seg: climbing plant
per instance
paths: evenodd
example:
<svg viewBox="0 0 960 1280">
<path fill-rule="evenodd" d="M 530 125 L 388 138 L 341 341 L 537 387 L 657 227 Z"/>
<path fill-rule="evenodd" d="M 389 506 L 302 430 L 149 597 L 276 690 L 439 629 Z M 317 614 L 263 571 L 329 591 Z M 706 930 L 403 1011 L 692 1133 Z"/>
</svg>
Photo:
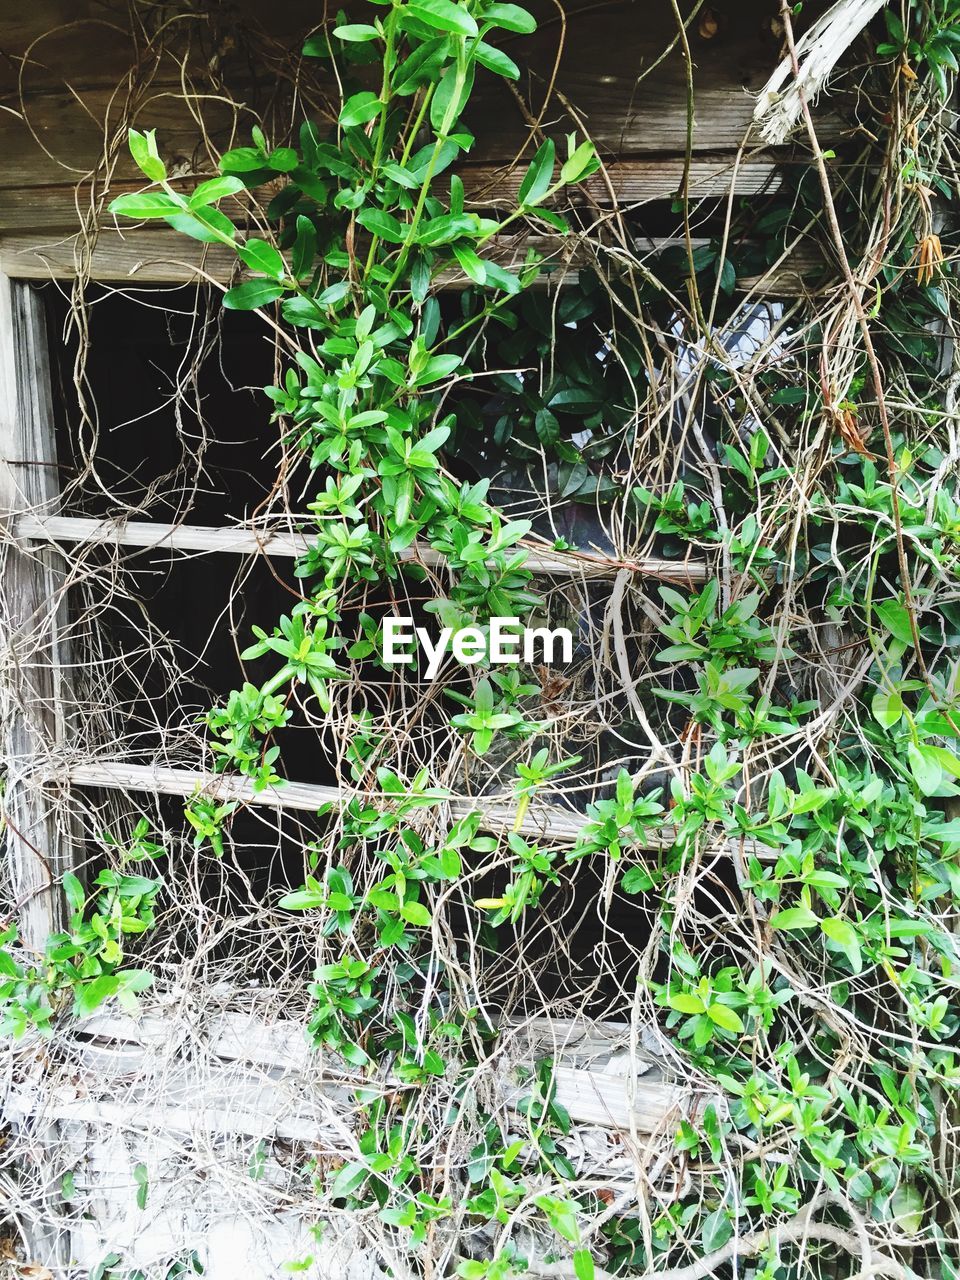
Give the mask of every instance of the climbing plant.
<svg viewBox="0 0 960 1280">
<path fill-rule="evenodd" d="M 348 793 L 322 817 L 330 834 L 303 849 L 309 873 L 276 904 L 319 943 L 306 1023 L 311 1045 L 348 1069 L 357 1106 L 354 1151 L 310 1167 L 318 1220 L 376 1221 L 376 1249 L 393 1272 L 497 1280 L 516 1275 L 714 1275 L 953 1276 L 958 1273 L 956 1136 L 960 712 L 957 670 L 958 437 L 953 206 L 958 196 L 952 106 L 960 17 L 953 0 L 890 3 L 856 49 L 857 129 L 825 149 L 804 100 L 796 162 L 764 196 L 710 209 L 677 192 L 678 242 L 640 258 L 630 211 L 616 210 L 601 235 L 559 207 L 567 191 L 604 168 L 589 138 L 538 139 L 509 210 L 472 201 L 461 177 L 475 77 L 520 75 L 498 40 L 533 32 L 533 17 L 512 3 L 399 0 L 311 37 L 304 54 L 339 74 L 338 118 L 274 143 L 259 129 L 189 194 L 170 176 L 153 132 L 130 131 L 130 150 L 151 188 L 113 200 L 115 215 L 157 221 L 234 252 L 245 276 L 223 295 L 228 310 L 258 310 L 279 335 L 283 369 L 269 396 L 284 452 L 312 475 L 297 601 L 273 629 L 257 629 L 242 656 L 250 678 L 205 717 L 215 770 L 245 776 L 256 793 L 284 786 L 283 734 L 305 710 L 336 742 Z M 562 948 L 563 892 L 588 883 L 600 918 L 596 984 L 554 984 L 567 1014 L 615 1013 L 629 1025 L 630 1082 L 649 1053 L 696 1085 L 698 1102 L 675 1120 L 650 1187 L 608 1174 L 627 1140 L 586 1176 L 552 1052 L 538 1052 L 507 1109 L 491 1104 L 484 1071 L 516 1023 L 512 961 Z M 586 648 L 602 650 L 585 693 L 582 674 L 489 667 L 441 680 L 442 714 L 417 742 L 361 692 L 385 676 L 379 614 L 401 600 L 453 628 L 547 617 L 559 593 L 534 587 L 528 547 L 568 551 L 554 508 L 589 510 L 615 552 L 616 586 L 570 601 Z M 108 872 L 92 905 L 78 881 L 64 884 L 74 917 L 36 971 L 0 952 L 6 1030 L 48 1026 L 67 995 L 81 1015 L 116 994 L 129 1000 L 150 976 L 123 968 L 122 935 L 151 925 L 158 881 Z M 580 244 L 580 274 L 541 289 L 552 262 L 533 250 L 505 266 L 504 233 L 518 231 Z M 222 859 L 237 805 L 197 796 L 186 811 L 198 857 Z M 508 830 L 492 832 L 481 804 L 450 818 L 453 789 L 497 777 Z M 533 833 L 527 820 L 545 798 L 566 798 L 583 819 L 572 842 Z M 535 475 L 548 508 L 533 520 L 503 508 L 524 469 Z M 784 54 L 794 62 L 801 5 L 781 7 Z M 638 581 L 642 551 L 656 556 L 663 584 Z M 694 559 L 708 559 L 706 581 L 690 584 Z M 784 288 L 784 260 L 803 276 Z"/>
</svg>

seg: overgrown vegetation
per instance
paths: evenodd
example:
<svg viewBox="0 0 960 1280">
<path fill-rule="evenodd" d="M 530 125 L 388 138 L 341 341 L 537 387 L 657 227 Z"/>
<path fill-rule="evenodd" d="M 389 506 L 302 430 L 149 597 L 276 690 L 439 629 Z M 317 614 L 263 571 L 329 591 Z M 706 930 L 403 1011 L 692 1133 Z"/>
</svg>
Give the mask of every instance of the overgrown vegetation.
<svg viewBox="0 0 960 1280">
<path fill-rule="evenodd" d="M 296 567 L 303 594 L 273 631 L 258 631 L 243 657 L 258 674 L 206 717 L 216 769 L 244 774 L 258 791 L 282 784 L 282 737 L 301 701 L 334 725 L 354 795 L 327 816 L 332 836 L 305 850 L 311 874 L 278 903 L 321 937 L 323 961 L 312 976 L 309 1039 L 353 1068 L 360 1119 L 353 1157 L 313 1168 L 319 1219 L 376 1217 L 393 1267 L 406 1249 L 410 1273 L 496 1280 L 515 1275 L 706 1275 L 801 1276 L 953 1276 L 959 1272 L 955 1092 L 960 1077 L 956 915 L 960 884 L 957 550 L 960 528 L 953 240 L 946 211 L 957 197 L 951 97 L 960 41 L 957 4 L 908 0 L 885 9 L 862 66 L 863 139 L 824 153 L 808 120 L 809 164 L 762 201 L 725 209 L 716 235 L 693 243 L 693 203 L 677 198 L 684 242 L 643 263 L 587 235 L 581 284 L 534 292 L 543 265 L 533 252 L 513 271 L 497 262 L 497 237 L 520 226 L 563 237 L 573 232 L 553 203 L 601 167 L 590 140 L 541 141 L 509 212 L 472 211 L 456 165 L 473 141 L 466 120 L 477 70 L 517 78 L 497 35 L 533 31 L 533 18 L 514 4 L 409 0 L 315 38 L 305 52 L 346 69 L 377 66 L 380 90 L 345 88 L 336 129 L 304 123 L 297 145 L 272 145 L 263 134 L 223 155 L 220 173 L 186 196 L 170 181 L 153 133 L 130 132 L 132 155 L 155 188 L 115 199 L 112 211 L 232 248 L 251 276 L 225 293 L 228 309 L 276 308 L 289 358 L 269 396 L 287 448 L 304 454 L 316 476 L 310 549 Z M 425 609 L 450 626 L 484 626 L 492 615 L 534 617 L 545 607 L 520 546 L 533 524 L 497 510 L 485 466 L 536 471 L 548 506 L 587 502 L 640 553 L 676 561 L 709 556 L 712 576 L 699 590 L 622 581 L 602 629 L 586 588 L 580 616 L 615 656 L 577 707 L 556 713 L 533 672 L 480 671 L 469 687 L 450 679 L 442 705 L 461 754 L 438 761 L 351 694 L 380 671 L 373 591 L 428 587 Z M 701 1086 L 703 1103 L 678 1119 L 659 1175 L 672 1183 L 639 1196 L 633 1177 L 612 1191 L 600 1170 L 582 1174 L 551 1056 L 541 1054 L 513 1110 L 488 1106 L 476 1084 L 509 1022 L 500 952 L 519 955 L 564 888 L 595 871 L 602 915 L 617 895 L 641 941 L 626 977 L 597 943 L 609 1014 L 655 1027 L 664 1057 Z M 27 972 L 2 955 L 7 1031 L 48 1027 L 57 995 L 72 991 L 77 1014 L 148 980 L 139 970 L 122 970 L 121 935 L 150 925 L 157 881 L 105 872 L 92 916 L 79 883 L 65 885 L 74 915 L 69 938 L 52 939 L 43 970 Z M 743 282 L 797 248 L 818 251 L 809 297 L 757 308 Z M 448 800 L 485 765 L 506 785 L 514 828 L 499 836 L 477 811 L 448 821 Z M 530 807 L 583 786 L 585 819 L 572 849 L 524 827 Z M 234 807 L 199 798 L 187 812 L 202 856 L 221 857 Z M 249 235 L 218 206 L 270 183 L 269 235 Z M 582 716 L 609 701 L 617 745 L 590 757 L 600 783 L 589 789 L 584 756 L 600 732 Z M 596 1013 L 599 996 L 562 983 L 566 1011 Z M 442 581 L 417 556 L 426 546 L 444 558 Z M 464 289 L 456 305 L 441 292 L 453 276 Z"/>
</svg>

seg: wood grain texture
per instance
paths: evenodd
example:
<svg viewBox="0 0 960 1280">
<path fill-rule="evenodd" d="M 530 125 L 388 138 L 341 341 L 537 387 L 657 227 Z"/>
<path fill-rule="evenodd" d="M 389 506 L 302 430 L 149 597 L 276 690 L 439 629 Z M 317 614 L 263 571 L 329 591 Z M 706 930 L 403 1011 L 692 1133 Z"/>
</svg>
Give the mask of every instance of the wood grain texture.
<svg viewBox="0 0 960 1280">
<path fill-rule="evenodd" d="M 111 194 L 138 180 L 124 143 L 127 124 L 155 128 L 171 172 L 198 177 L 215 172 L 217 152 L 246 139 L 257 115 L 266 109 L 275 138 L 290 116 L 282 81 L 299 74 L 320 128 L 333 125 L 332 76 L 314 59 L 297 66 L 304 36 L 317 22 L 319 9 L 300 0 L 279 0 L 270 7 L 247 0 L 225 7 L 208 0 L 167 28 L 168 52 L 151 43 L 139 77 L 127 83 L 135 49 L 144 45 L 151 29 L 151 6 L 114 0 L 43 0 L 0 18 L 0 49 L 5 55 L 0 83 L 0 230 L 75 229 L 79 220 L 73 188 L 101 169 L 105 151 L 114 155 Z M 611 191 L 626 205 L 671 197 L 680 185 L 687 139 L 687 71 L 670 0 L 581 0 L 567 5 L 563 21 L 551 0 L 532 0 L 541 25 L 530 38 L 500 32 L 498 41 L 522 66 L 518 90 L 484 71 L 465 121 L 478 135 L 465 175 L 475 198 L 495 202 L 512 197 L 520 177 L 507 173 L 515 156 L 532 154 L 531 120 L 542 117 L 542 130 L 558 139 L 570 131 L 589 132 L 610 167 L 610 184 L 597 176 L 578 194 L 608 205 Z M 776 64 L 779 51 L 768 0 L 715 0 L 708 25 L 695 18 L 688 30 L 696 104 L 692 132 L 691 192 L 713 197 L 730 189 L 735 154 L 750 136 L 754 96 Z M 740 192 L 755 193 L 772 180 L 774 156 L 748 149 L 735 181 Z M 360 87 L 370 69 L 346 69 Z M 209 140 L 202 140 L 195 115 L 202 116 Z M 90 203 L 85 189 L 79 205 Z"/>
<path fill-rule="evenodd" d="M 294 782 L 255 792 L 250 779 L 234 774 L 215 775 L 199 770 L 157 765 L 141 765 L 107 759 L 77 762 L 65 768 L 38 775 L 37 782 L 146 792 L 188 798 L 202 793 L 219 803 L 232 803 L 315 813 L 324 805 L 342 805 L 355 794 L 369 800 L 378 798 L 372 793 L 350 792 L 334 787 Z M 490 797 L 454 797 L 447 801 L 454 820 L 479 810 L 484 831 L 504 836 L 517 829 L 523 835 L 562 845 L 574 844 L 587 819 L 581 814 L 546 804 L 531 804 L 519 828 L 515 828 L 516 806 Z M 776 860 L 776 851 L 748 840 L 741 851 L 728 841 L 716 846 L 703 856 L 754 856 L 762 860 Z M 651 850 L 669 849 L 674 844 L 674 831 L 666 824 L 660 831 L 646 831 L 644 847 Z"/>
<path fill-rule="evenodd" d="M 88 185 L 82 177 L 61 172 L 51 185 L 35 186 L 26 178 L 14 186 L 0 187 L 0 236 L 59 233 L 65 238 L 76 231 L 90 204 Z M 571 193 L 570 204 L 581 205 L 589 200 L 600 206 L 609 206 L 611 189 L 619 204 L 628 209 L 673 198 L 681 187 L 684 166 L 682 158 L 624 158 L 609 161 L 606 178 L 596 174 Z M 523 171 L 511 172 L 501 164 L 466 163 L 457 169 L 465 184 L 468 199 L 476 208 L 493 207 L 513 200 Z M 728 195 L 733 184 L 736 156 L 721 154 L 694 158 L 690 167 L 690 193 L 694 198 L 721 198 Z M 754 195 L 779 186 L 779 168 L 776 158 L 764 151 L 744 161 L 737 174 L 736 191 L 744 195 Z M 109 187 L 109 197 L 140 189 L 143 184 L 118 180 Z M 211 163 L 182 185 L 186 189 L 214 170 Z M 103 213 L 101 225 L 113 228 L 118 225 L 112 216 Z M 134 224 L 124 225 L 123 234 L 130 234 Z M 181 255 L 192 251 L 181 248 Z"/>
<path fill-rule="evenodd" d="M 63 927 L 66 915 L 58 878 L 72 865 L 73 849 L 54 809 L 57 789 L 42 790 L 31 778 L 32 771 L 64 739 L 66 676 L 70 669 L 63 634 L 66 619 L 61 556 L 51 547 L 29 551 L 6 540 L 0 550 L 0 663 L 4 672 L 0 736 L 0 759 L 5 777 L 2 804 L 5 877 L 23 946 L 40 952 L 50 933 Z M 55 500 L 56 458 L 47 336 L 41 299 L 31 287 L 0 275 L 0 524 L 8 526 L 12 515 L 26 508 L 42 511 Z M 33 1174 L 51 1197 L 48 1211 L 25 1219 L 23 1226 L 29 1258 L 60 1275 L 69 1262 L 69 1239 L 58 1226 L 59 1185 L 56 1161 L 58 1131 L 49 1115 L 34 1129 Z"/>
<path fill-rule="evenodd" d="M 0 619 L 0 647 L 5 676 L 2 755 L 6 776 L 4 804 L 6 850 L 14 900 L 19 906 L 21 936 L 26 946 L 41 949 L 49 933 L 64 924 L 62 896 L 56 882 L 71 860 L 66 834 L 54 816 L 50 798 L 32 787 L 26 777 L 65 737 L 67 655 L 64 648 L 65 610 L 63 560 L 54 547 L 28 549 L 7 541 L 2 556 L 3 613 Z M 42 513 L 56 502 L 56 454 L 47 333 L 40 297 L 30 286 L 0 276 L 0 519 L 8 532 L 15 517 L 25 511 Z"/>
<path fill-rule="evenodd" d="M 253 1015 L 225 1014 L 204 1032 L 204 1059 L 177 1058 L 182 1039 L 171 1016 L 136 1019 L 100 1013 L 86 1023 L 84 1038 L 71 1046 L 77 1072 L 72 1086 L 64 1083 L 54 1092 L 36 1084 L 12 1090 L 7 1114 L 15 1120 L 39 1114 L 58 1122 L 81 1122 L 146 1135 L 152 1132 L 239 1135 L 304 1142 L 320 1142 L 337 1151 L 344 1137 L 334 1117 L 350 1104 L 351 1093 L 362 1077 L 333 1053 L 308 1051 L 301 1027 L 289 1022 L 268 1022 Z M 710 1096 L 690 1084 L 665 1080 L 657 1069 L 647 1069 L 635 1078 L 572 1065 L 561 1053 L 555 1070 L 556 1098 L 576 1122 L 596 1128 L 654 1134 L 700 1112 Z M 518 1082 L 510 1054 L 493 1068 L 489 1083 L 504 1106 L 513 1109 L 530 1093 L 530 1085 Z M 158 1095 L 150 1092 L 150 1106 L 130 1086 L 130 1078 L 147 1074 L 160 1059 L 164 1067 Z M 378 1084 L 382 1089 L 403 1087 L 389 1076 Z"/>
<path fill-rule="evenodd" d="M 203 245 L 167 228 L 118 230 L 104 226 L 89 247 L 79 234 L 0 234 L 0 271 L 17 280 L 72 280 L 80 276 L 88 280 L 112 284 L 214 284 L 225 288 L 239 280 L 236 254 L 218 245 Z M 594 255 L 573 235 L 561 238 L 528 234 L 494 239 L 485 250 L 486 256 L 509 269 L 522 263 L 528 247 L 543 255 L 542 274 L 532 287 L 575 286 L 584 261 L 593 267 Z M 761 277 L 739 277 L 735 288 L 740 292 L 762 291 L 764 298 L 788 298 L 815 293 L 824 284 L 826 262 L 813 246 L 805 244 L 786 251 L 781 262 Z M 635 241 L 637 261 L 654 269 L 656 252 L 681 240 L 667 238 L 646 238 Z M 453 290 L 465 287 L 466 278 L 461 271 L 440 276 L 440 286 Z M 707 243 L 703 238 L 693 238 L 694 248 Z M 612 260 L 611 271 L 617 271 L 617 261 Z"/>
<path fill-rule="evenodd" d="M 215 527 L 131 521 L 116 522 L 81 517 L 37 516 L 27 514 L 13 522 L 14 537 L 25 542 L 126 546 L 145 550 L 295 557 L 304 554 L 310 544 L 305 535 L 295 530 L 259 529 L 247 527 Z M 537 574 L 565 578 L 612 577 L 626 568 L 639 576 L 691 585 L 705 582 L 714 572 L 709 561 L 676 561 L 653 556 L 626 561 L 579 552 L 556 552 L 520 543 L 528 551 L 527 567 Z M 422 542 L 400 553 L 401 560 L 431 568 L 443 568 L 446 557 Z"/>
</svg>

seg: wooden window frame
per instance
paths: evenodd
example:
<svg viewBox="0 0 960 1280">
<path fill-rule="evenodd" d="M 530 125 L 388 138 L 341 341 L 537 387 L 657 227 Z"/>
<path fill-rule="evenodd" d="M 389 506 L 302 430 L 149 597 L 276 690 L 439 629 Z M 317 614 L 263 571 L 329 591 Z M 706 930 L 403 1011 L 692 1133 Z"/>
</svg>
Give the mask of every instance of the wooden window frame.
<svg viewBox="0 0 960 1280">
<path fill-rule="evenodd" d="M 57 886 L 63 873 L 76 867 L 79 852 L 59 826 L 49 798 L 71 785 L 191 796 L 201 787 L 222 799 L 307 811 L 344 797 L 338 789 L 292 782 L 284 787 L 255 794 L 246 780 L 181 769 L 131 765 L 107 758 L 83 764 L 25 767 L 27 761 L 57 757 L 57 748 L 67 748 L 70 717 L 65 598 L 50 609 L 65 577 L 66 562 L 57 545 L 103 544 L 175 551 L 290 557 L 301 555 L 308 543 L 301 532 L 245 526 L 212 527 L 71 517 L 58 515 L 57 455 L 47 327 L 42 300 L 31 282 L 38 276 L 32 268 L 23 278 L 0 273 L 0 392 L 4 408 L 0 429 L 0 515 L 8 540 L 3 586 L 8 598 L 18 601 L 17 618 L 6 621 L 14 706 L 3 747 L 4 758 L 14 766 L 6 792 L 7 849 L 24 944 L 41 950 L 47 936 L 64 925 L 64 909 Z M 566 580 L 638 575 L 694 588 L 709 579 L 713 567 L 705 560 L 674 561 L 654 556 L 628 561 L 581 553 L 561 553 L 533 548 L 527 562 L 534 573 Z M 527 833 L 571 845 L 585 819 L 553 809 L 533 809 L 524 821 Z M 486 828 L 493 831 L 510 829 L 505 810 L 480 799 L 453 801 L 454 813 L 484 808 Z M 408 558 L 429 567 L 441 566 L 444 557 L 421 543 L 408 550 Z M 185 283 L 183 263 L 170 265 L 165 276 L 151 273 L 153 283 Z M 27 666 L 18 665 L 16 654 L 31 644 L 36 652 Z M 669 845 L 670 830 L 650 837 L 651 849 Z M 62 260 L 49 275 L 66 277 L 69 273 Z M 193 267 L 192 278 L 197 282 L 205 273 Z"/>
</svg>

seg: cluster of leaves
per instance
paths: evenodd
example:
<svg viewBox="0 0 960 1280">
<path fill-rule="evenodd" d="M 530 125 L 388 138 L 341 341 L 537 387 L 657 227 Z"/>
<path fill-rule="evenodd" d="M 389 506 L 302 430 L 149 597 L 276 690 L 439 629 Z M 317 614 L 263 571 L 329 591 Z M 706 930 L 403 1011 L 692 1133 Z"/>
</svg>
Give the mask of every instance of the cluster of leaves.
<svg viewBox="0 0 960 1280">
<path fill-rule="evenodd" d="M 312 507 L 316 520 L 311 547 L 296 569 L 310 591 L 270 634 L 259 632 L 245 659 L 279 656 L 281 664 L 260 686 L 249 683 L 207 717 L 219 766 L 246 774 L 258 789 L 278 783 L 278 747 L 270 740 L 291 714 L 284 690 L 304 685 L 323 711 L 329 707 L 328 682 L 349 674 L 337 664 L 338 626 L 351 588 L 398 574 L 401 557 L 418 538 L 446 556 L 452 579 L 449 598 L 430 602 L 445 624 L 472 625 L 493 616 L 524 616 L 536 602 L 517 542 L 530 529 L 527 521 L 504 524 L 485 500 L 486 485 L 459 485 L 443 473 L 439 457 L 456 419 L 441 412 L 444 391 L 468 373 L 453 341 L 491 316 L 539 274 L 535 258 L 517 276 L 483 254 L 492 238 L 518 219 L 545 221 L 555 231 L 566 224 L 546 206 L 561 188 L 588 177 L 598 164 L 591 145 L 569 138 L 566 158 L 558 165 L 553 140 L 543 142 L 521 182 L 515 210 L 495 220 L 467 210 L 463 184 L 450 167 L 474 142 L 464 116 L 478 66 L 514 79 L 517 68 L 490 40 L 497 31 L 527 32 L 534 19 L 514 4 L 395 3 L 371 24 L 341 24 L 331 34 L 345 48 L 377 49 L 383 75 L 380 93 L 362 90 L 344 100 L 336 131 L 327 138 L 310 122 L 301 129 L 300 147 L 270 148 L 262 134 L 221 158 L 221 175 L 182 195 L 170 182 L 153 133 L 130 132 L 135 162 L 161 190 L 117 197 L 110 208 L 130 218 L 159 218 L 199 240 L 227 244 L 255 277 L 227 291 L 223 305 L 246 310 L 278 303 L 283 320 L 304 332 L 305 346 L 279 386 L 267 389 L 290 442 L 303 451 L 324 480 Z M 241 234 L 218 203 L 281 177 L 285 184 L 268 209 L 276 224 L 275 242 Z M 473 315 L 444 334 L 435 293 L 440 276 L 451 271 L 467 276 L 482 298 Z M 515 722 L 501 692 L 488 685 L 476 696 L 495 695 L 493 708 L 475 742 L 482 749 L 487 733 Z M 209 812 L 197 815 L 196 830 L 214 825 Z"/>
<path fill-rule="evenodd" d="M 475 1009 L 465 1016 L 424 998 L 435 981 L 436 958 L 418 943 L 433 924 L 433 898 L 461 876 L 464 860 L 498 854 L 501 842 L 480 832 L 481 815 L 474 812 L 451 826 L 439 844 L 427 847 L 411 823 L 418 811 L 444 803 L 447 793 L 429 786 L 426 770 L 408 782 L 384 769 L 377 771 L 382 800 L 376 805 L 353 799 L 342 813 L 341 851 L 369 855 L 383 871 L 366 886 L 357 885 L 345 862 L 280 899 L 282 909 L 315 912 L 321 935 L 342 939 L 342 959 L 318 967 L 310 991 L 314 1001 L 307 1031 L 314 1045 L 333 1051 L 353 1067 L 386 1069 L 405 1088 L 456 1084 L 460 1093 L 481 1061 L 469 1045 L 494 1039 L 495 1030 L 478 1020 Z M 415 1245 L 423 1244 L 430 1224 L 453 1216 L 452 1199 L 433 1194 L 433 1176 L 417 1159 L 426 1135 L 378 1091 L 359 1086 L 357 1094 L 367 1126 L 358 1136 L 357 1157 L 317 1174 L 317 1188 L 335 1204 L 360 1209 L 377 1208 L 380 1220 Z M 574 1170 L 557 1143 L 570 1129 L 570 1117 L 556 1098 L 552 1064 L 544 1059 L 529 1082 L 531 1092 L 517 1106 L 528 1122 L 522 1136 L 506 1133 L 489 1117 L 485 1137 L 469 1158 L 466 1212 L 482 1221 L 506 1223 L 516 1206 L 530 1197 L 528 1178 L 574 1179 Z M 500 899 L 475 901 L 493 927 L 536 905 L 545 883 L 556 879 L 556 850 L 543 851 L 512 833 L 506 843 L 516 873 Z M 533 1198 L 545 1221 L 561 1239 L 579 1246 L 578 1203 L 566 1195 L 542 1192 Z M 543 750 L 519 769 L 515 791 L 522 804 L 559 771 L 575 766 L 575 759 L 551 766 Z M 467 1260 L 458 1265 L 460 1276 L 511 1275 L 524 1264 L 511 1246 L 490 1272 L 491 1260 Z M 573 1254 L 578 1278 L 590 1280 L 594 1268 L 590 1251 L 578 1247 Z M 377 965 L 355 952 L 360 939 L 379 956 Z M 474 1023 L 469 1041 L 463 1036 L 468 1023 Z"/>
<path fill-rule="evenodd" d="M 74 1017 L 85 1018 L 114 996 L 126 1010 L 134 1013 L 138 1009 L 137 995 L 153 983 L 150 971 L 125 966 L 127 939 L 150 930 L 155 924 L 154 903 L 162 885 L 161 880 L 121 870 L 104 869 L 96 877 L 89 895 L 77 877 L 69 873 L 63 877 L 63 889 L 69 909 L 68 931 L 49 935 L 41 962 L 26 961 L 17 945 L 16 926 L 8 926 L 0 936 L 0 1034 L 20 1038 L 31 1028 L 45 1036 L 52 1036 L 54 1015 L 68 1004 Z M 148 824 L 141 819 L 125 852 L 124 863 L 157 856 L 160 849 L 147 839 Z"/>
<path fill-rule="evenodd" d="M 899 582 L 898 536 L 935 583 L 955 568 L 960 504 L 940 486 L 945 458 L 900 451 L 896 487 L 868 460 L 861 436 L 872 409 L 862 369 L 833 403 L 815 351 L 768 372 L 748 401 L 729 368 L 713 367 L 707 383 L 727 520 L 694 474 L 659 491 L 636 485 L 631 498 L 678 547 L 715 544 L 757 590 L 724 591 L 718 580 L 691 597 L 664 587 L 661 661 L 675 682 L 652 695 L 681 709 L 692 758 L 669 776 L 669 812 L 624 769 L 608 798 L 595 801 L 571 857 L 616 861 L 624 893 L 659 891 L 664 968 L 646 984 L 666 1030 L 727 1099 L 680 1125 L 676 1143 L 709 1194 L 677 1198 L 649 1226 L 621 1214 L 603 1224 L 613 1266 L 646 1269 L 696 1240 L 708 1254 L 746 1225 L 794 1213 L 822 1187 L 912 1234 L 937 1183 L 937 1118 L 942 1090 L 960 1079 L 956 940 L 947 925 L 957 899 L 960 827 L 942 812 L 960 774 L 954 673 L 942 651 L 960 629 L 954 600 Z M 518 68 L 490 38 L 533 29 L 528 13 L 508 3 L 404 0 L 370 23 L 343 23 L 307 50 L 382 69 L 382 87 L 346 95 L 335 133 L 305 123 L 297 147 L 271 148 L 262 134 L 223 157 L 222 174 L 185 196 L 169 181 L 152 134 L 131 134 L 133 156 L 158 190 L 118 198 L 116 213 L 164 220 L 197 239 L 231 246 L 253 277 L 228 291 L 226 307 L 275 306 L 304 346 L 270 397 L 288 445 L 301 450 L 318 475 L 311 548 L 298 566 L 305 598 L 244 656 L 275 664 L 261 684 L 249 683 L 207 717 L 219 763 L 266 787 L 281 781 L 276 735 L 298 690 L 328 709 L 331 682 L 353 674 L 343 662 L 376 658 L 376 627 L 368 617 L 354 646 L 338 634 L 351 591 L 398 575 L 411 546 L 423 541 L 447 559 L 449 596 L 430 605 L 446 625 L 480 625 L 493 614 L 525 617 L 535 603 L 518 543 L 529 526 L 504 522 L 487 502 L 487 485 L 451 481 L 441 457 L 481 415 L 469 411 L 472 337 L 498 323 L 503 363 L 549 366 L 550 376 L 498 375 L 496 415 L 482 449 L 550 450 L 560 496 L 604 496 L 593 460 L 614 456 L 641 372 L 640 335 L 613 334 L 596 288 L 562 297 L 555 315 L 523 294 L 539 264 L 508 273 L 487 254 L 490 239 L 519 220 L 564 230 L 548 201 L 597 165 L 591 147 L 571 139 L 558 172 L 554 143 L 542 144 L 520 184 L 517 208 L 495 219 L 469 210 L 453 164 L 473 143 L 465 118 L 477 66 L 513 80 Z M 463 859 L 501 851 L 473 814 L 427 845 L 409 815 L 445 799 L 423 772 L 410 782 L 377 761 L 382 739 L 367 715 L 356 715 L 350 765 L 358 781 L 375 772 L 381 803 L 351 800 L 340 813 L 344 860 L 282 899 L 286 909 L 315 912 L 321 933 L 343 941 L 341 958 L 314 973 L 310 1037 L 361 1072 L 386 1062 L 405 1089 L 468 1081 L 488 1026 L 423 994 L 435 898 L 462 875 Z M 468 1212 L 504 1226 L 530 1197 L 527 1175 L 538 1176 L 537 1209 L 574 1254 L 579 1280 L 593 1271 L 577 1222 L 583 1206 L 561 1186 L 572 1174 L 557 1138 L 570 1122 L 556 1102 L 549 1064 L 532 1081 L 524 1140 L 494 1125 L 470 1159 Z M 420 1164 L 421 1122 L 360 1082 L 364 1122 L 356 1158 L 316 1176 L 336 1205 L 369 1210 L 416 1245 L 454 1209 Z M 853 732 L 820 742 L 792 682 L 798 657 L 777 625 L 775 584 L 789 579 L 823 595 L 831 622 L 858 629 L 873 661 L 852 700 Z M 931 234 L 901 237 L 877 284 L 876 341 L 931 410 L 932 319 L 949 309 Z M 516 924 L 561 875 L 556 853 L 519 832 L 529 797 L 575 760 L 552 763 L 541 750 L 517 772 L 517 825 L 502 851 L 511 877 L 499 897 L 476 900 L 490 928 Z M 738 896 L 762 954 L 749 962 L 719 935 L 708 946 L 685 930 L 681 873 L 718 845 L 736 853 Z M 839 425 L 834 466 L 808 495 L 807 541 L 788 553 L 775 545 L 786 506 L 760 515 L 790 471 L 771 441 L 825 418 Z M 940 93 L 956 68 L 957 12 L 947 2 L 909 6 L 910 31 L 888 9 L 886 54 L 924 68 Z M 517 704 L 525 689 L 518 675 L 481 677 L 452 720 L 479 755 L 503 732 L 522 740 L 536 731 Z M 678 279 L 731 295 L 740 265 L 714 243 L 674 255 Z M 797 222 L 817 212 L 818 186 L 806 176 L 750 226 L 775 248 Z M 243 236 L 217 202 L 281 180 L 269 207 L 273 239 Z M 493 1257 L 460 1261 L 464 1280 L 502 1280 L 523 1265 L 507 1246 Z M 216 841 L 229 809 L 197 800 L 189 813 L 200 840 Z M 434 295 L 450 272 L 469 281 L 459 317 L 449 318 Z M 870 1047 L 855 1089 L 844 1082 L 851 1041 Z M 744 1153 L 735 1190 L 717 1172 L 733 1143 Z M 647 856 L 651 826 L 670 817 L 655 865 Z M 943 190 L 913 157 L 905 183 Z M 350 864 L 378 868 L 370 883 L 356 883 Z M 757 1275 L 782 1275 L 772 1249 Z M 763 760 L 763 785 L 751 785 L 750 763 Z"/>
</svg>

